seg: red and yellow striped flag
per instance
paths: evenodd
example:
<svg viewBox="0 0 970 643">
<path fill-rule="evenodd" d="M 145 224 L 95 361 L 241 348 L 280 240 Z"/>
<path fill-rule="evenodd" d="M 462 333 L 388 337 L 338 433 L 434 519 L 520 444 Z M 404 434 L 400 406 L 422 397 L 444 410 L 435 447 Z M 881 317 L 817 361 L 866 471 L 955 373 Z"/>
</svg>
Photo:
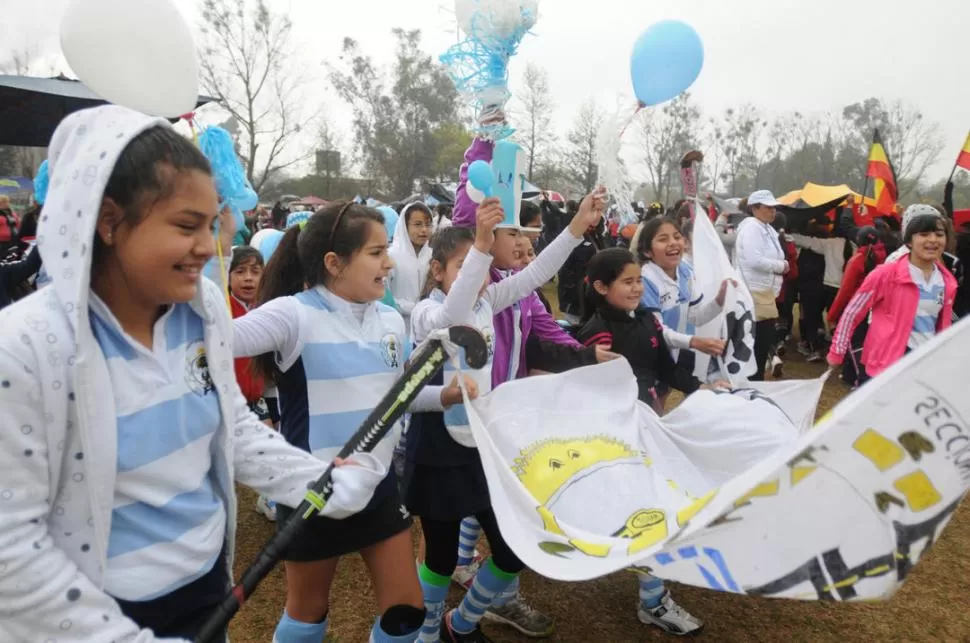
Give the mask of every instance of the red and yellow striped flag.
<svg viewBox="0 0 970 643">
<path fill-rule="evenodd" d="M 867 176 L 874 179 L 874 199 L 876 203 L 876 212 L 881 215 L 892 215 L 896 206 L 898 190 L 895 173 L 877 129 L 874 133 L 872 146 L 870 152 L 867 170 Z"/>
<path fill-rule="evenodd" d="M 956 162 L 956 166 L 969 170 L 970 170 L 970 133 L 968 136 Z"/>
</svg>

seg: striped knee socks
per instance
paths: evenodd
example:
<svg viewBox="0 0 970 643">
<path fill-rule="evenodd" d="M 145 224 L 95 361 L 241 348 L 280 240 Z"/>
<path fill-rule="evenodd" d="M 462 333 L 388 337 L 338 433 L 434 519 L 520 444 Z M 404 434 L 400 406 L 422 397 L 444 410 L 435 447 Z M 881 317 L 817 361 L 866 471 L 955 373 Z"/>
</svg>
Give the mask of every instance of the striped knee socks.
<svg viewBox="0 0 970 643">
<path fill-rule="evenodd" d="M 478 521 L 475 517 L 468 517 L 462 520 L 460 529 L 457 566 L 466 566 L 470 564 L 474 557 L 475 547 L 481 535 L 481 527 Z"/>
<path fill-rule="evenodd" d="M 437 643 L 439 639 L 439 632 L 444 611 L 450 578 L 436 573 L 427 568 L 426 564 L 421 563 L 418 570 L 419 579 L 422 589 L 426 611 L 425 619 L 418 638 L 421 643 Z"/>
<path fill-rule="evenodd" d="M 455 631 L 461 633 L 467 633 L 474 630 L 486 611 L 491 605 L 496 596 L 513 583 L 517 575 L 500 570 L 495 564 L 491 557 L 476 575 L 472 587 L 466 594 L 459 606 L 452 614 L 451 624 Z"/>
<path fill-rule="evenodd" d="M 663 580 L 644 572 L 638 572 L 639 582 L 639 597 L 642 608 L 651 609 L 658 607 L 661 599 L 666 591 Z"/>
</svg>

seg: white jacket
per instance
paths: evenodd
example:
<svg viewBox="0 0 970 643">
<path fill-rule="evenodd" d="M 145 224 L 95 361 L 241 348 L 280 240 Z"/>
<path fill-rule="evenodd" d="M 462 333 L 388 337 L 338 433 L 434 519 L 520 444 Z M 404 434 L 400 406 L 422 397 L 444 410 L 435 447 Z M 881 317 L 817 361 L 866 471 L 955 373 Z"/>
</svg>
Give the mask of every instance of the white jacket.
<svg viewBox="0 0 970 643">
<path fill-rule="evenodd" d="M 402 211 L 397 222 L 394 235 L 388 253 L 396 265 L 390 275 L 388 286 L 400 311 L 410 330 L 409 317 L 414 307 L 420 300 L 428 273 L 432 252 L 429 243 L 422 247 L 419 253 L 415 252 L 407 230 L 407 215 L 413 204 L 409 204 Z"/>
<path fill-rule="evenodd" d="M 770 226 L 752 216 L 743 220 L 739 225 L 737 230 L 734 261 L 735 266 L 751 293 L 772 290 L 776 296 L 780 293 L 786 264 L 783 250 L 778 239 L 778 233 Z"/>
<path fill-rule="evenodd" d="M 792 233 L 791 237 L 798 248 L 804 248 L 823 255 L 825 262 L 824 279 L 824 285 L 837 289 L 841 287 L 844 268 L 846 263 L 845 252 L 845 244 L 849 242 L 844 237 L 815 237 Z"/>
<path fill-rule="evenodd" d="M 50 146 L 52 185 L 38 229 L 38 244 L 53 284 L 0 311 L 0 466 L 0 642 L 55 640 L 59 643 L 88 641 L 149 642 L 156 638 L 123 616 L 117 603 L 102 590 L 113 507 L 117 460 L 116 412 L 106 360 L 92 332 L 88 306 L 91 248 L 104 187 L 123 148 L 141 131 L 165 123 L 113 105 L 71 114 L 59 127 Z M 226 549 L 230 571 L 236 522 L 235 480 L 294 507 L 302 500 L 308 483 L 323 474 L 326 464 L 291 446 L 255 418 L 238 389 L 233 368 L 231 319 L 222 295 L 214 285 L 203 279 L 191 306 L 205 321 L 205 349 L 223 420 L 214 436 L 212 450 L 215 487 L 227 511 Z"/>
</svg>

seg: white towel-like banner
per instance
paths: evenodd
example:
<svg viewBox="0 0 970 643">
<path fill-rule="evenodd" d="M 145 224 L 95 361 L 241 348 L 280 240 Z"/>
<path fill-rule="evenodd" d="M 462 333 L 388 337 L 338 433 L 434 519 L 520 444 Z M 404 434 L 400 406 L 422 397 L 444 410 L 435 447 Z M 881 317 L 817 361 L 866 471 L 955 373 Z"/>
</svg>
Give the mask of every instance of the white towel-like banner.
<svg viewBox="0 0 970 643">
<path fill-rule="evenodd" d="M 634 377 L 624 359 L 567 373 L 509 382 L 467 407 L 472 431 L 479 448 L 501 532 L 518 556 L 537 573 L 559 580 L 586 580 L 629 567 L 646 567 L 660 577 L 721 591 L 802 599 L 871 600 L 890 596 L 942 531 L 970 483 L 970 402 L 961 371 L 970 360 L 970 323 L 964 321 L 844 400 L 814 429 L 811 423 L 825 379 L 756 384 L 731 392 L 699 391 L 662 419 L 637 401 Z"/>
</svg>

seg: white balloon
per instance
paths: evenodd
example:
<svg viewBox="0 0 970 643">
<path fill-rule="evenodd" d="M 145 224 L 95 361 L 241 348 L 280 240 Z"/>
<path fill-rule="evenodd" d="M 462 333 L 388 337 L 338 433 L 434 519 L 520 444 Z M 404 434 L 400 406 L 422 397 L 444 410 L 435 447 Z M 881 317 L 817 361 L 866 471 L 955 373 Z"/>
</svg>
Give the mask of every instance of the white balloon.
<svg viewBox="0 0 970 643">
<path fill-rule="evenodd" d="M 171 0 L 71 0 L 61 22 L 61 46 L 68 63 L 84 84 L 107 101 L 154 116 L 175 117 L 192 111 L 197 103 L 199 87 L 199 65 L 196 49 L 189 26 Z"/>
<path fill-rule="evenodd" d="M 460 27 L 466 35 L 504 39 L 510 37 L 521 25 L 530 28 L 535 24 L 537 16 L 538 0 L 455 0 L 455 11 Z"/>
<path fill-rule="evenodd" d="M 484 193 L 475 188 L 469 181 L 465 184 L 466 193 L 473 203 L 480 204 L 485 198 Z"/>
</svg>

